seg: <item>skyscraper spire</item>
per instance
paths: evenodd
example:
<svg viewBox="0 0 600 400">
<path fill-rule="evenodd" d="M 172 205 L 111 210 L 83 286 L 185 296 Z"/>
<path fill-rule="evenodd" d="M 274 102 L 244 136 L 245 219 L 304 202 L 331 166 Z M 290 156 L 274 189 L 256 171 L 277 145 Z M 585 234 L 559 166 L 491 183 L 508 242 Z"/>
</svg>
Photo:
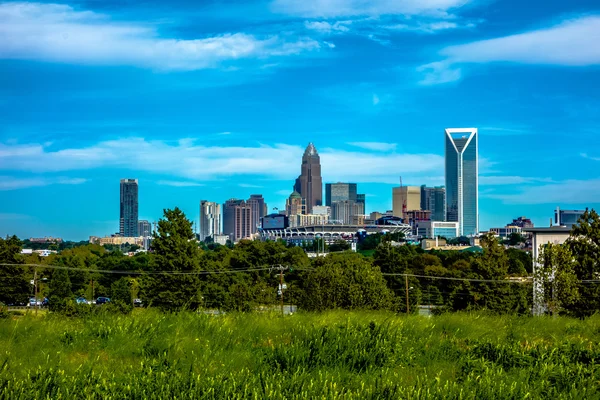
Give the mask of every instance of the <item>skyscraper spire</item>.
<svg viewBox="0 0 600 400">
<path fill-rule="evenodd" d="M 294 188 L 306 201 L 306 213 L 308 214 L 312 213 L 312 208 L 318 205 L 322 205 L 322 184 L 320 158 L 316 148 L 313 143 L 309 143 L 302 158 L 301 173 L 297 179 Z"/>
</svg>

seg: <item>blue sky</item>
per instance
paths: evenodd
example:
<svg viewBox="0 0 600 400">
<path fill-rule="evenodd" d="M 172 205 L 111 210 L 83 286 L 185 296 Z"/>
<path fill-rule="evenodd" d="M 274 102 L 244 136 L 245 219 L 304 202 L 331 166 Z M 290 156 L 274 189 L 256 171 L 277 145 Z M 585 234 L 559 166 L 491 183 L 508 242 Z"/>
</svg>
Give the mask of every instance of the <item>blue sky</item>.
<svg viewBox="0 0 600 400">
<path fill-rule="evenodd" d="M 480 140 L 480 227 L 502 226 L 521 214 L 547 225 L 554 208 L 598 208 L 600 201 L 600 142 L 596 137 L 600 119 L 600 42 L 600 6 L 594 1 L 361 0 L 175 1 L 119 1 L 91 0 L 62 3 L 0 2 L 0 235 L 16 234 L 22 237 L 49 235 L 78 240 L 118 231 L 119 178 L 139 178 L 140 219 L 158 220 L 164 208 L 180 206 L 190 218 L 197 219 L 200 199 L 219 201 L 262 192 L 270 207 L 282 207 L 300 170 L 301 152 L 311 140 L 321 153 L 324 182 L 350 181 L 359 183 L 359 192 L 367 193 L 367 211 L 391 209 L 391 189 L 402 175 L 405 185 L 443 185 L 443 131 L 449 127 L 479 127 Z"/>
</svg>

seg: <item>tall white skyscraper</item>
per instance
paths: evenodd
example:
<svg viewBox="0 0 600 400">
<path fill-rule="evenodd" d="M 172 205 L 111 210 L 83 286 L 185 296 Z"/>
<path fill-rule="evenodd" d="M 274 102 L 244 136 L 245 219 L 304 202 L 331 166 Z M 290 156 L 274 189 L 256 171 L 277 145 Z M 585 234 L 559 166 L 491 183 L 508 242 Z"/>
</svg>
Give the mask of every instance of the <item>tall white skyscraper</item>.
<svg viewBox="0 0 600 400">
<path fill-rule="evenodd" d="M 220 204 L 215 202 L 211 202 L 203 199 L 200 203 L 200 240 L 203 241 L 208 237 L 213 237 L 221 234 L 221 229 Z"/>
<path fill-rule="evenodd" d="M 448 222 L 459 222 L 459 234 L 466 236 L 479 233 L 478 208 L 478 128 L 447 128 L 445 132 L 445 169 L 446 191 L 446 217 Z"/>
</svg>

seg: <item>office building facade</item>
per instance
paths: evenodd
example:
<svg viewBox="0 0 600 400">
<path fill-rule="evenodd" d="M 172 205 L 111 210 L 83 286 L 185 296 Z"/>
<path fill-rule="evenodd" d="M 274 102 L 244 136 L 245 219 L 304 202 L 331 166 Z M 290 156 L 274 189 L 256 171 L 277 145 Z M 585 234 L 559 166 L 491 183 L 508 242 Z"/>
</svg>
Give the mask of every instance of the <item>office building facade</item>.
<svg viewBox="0 0 600 400">
<path fill-rule="evenodd" d="M 242 239 L 250 238 L 252 234 L 251 229 L 251 224 L 252 212 L 251 208 L 244 200 L 236 199 L 230 199 L 223 205 L 223 233 L 229 236 L 230 240 L 237 242 Z"/>
<path fill-rule="evenodd" d="M 306 207 L 305 200 L 298 192 L 294 191 L 289 197 L 286 201 L 286 210 L 285 214 L 289 217 L 295 215 L 306 214 Z"/>
<path fill-rule="evenodd" d="M 332 203 L 331 210 L 332 219 L 334 223 L 339 223 L 347 225 L 353 224 L 355 216 L 364 216 L 364 205 L 351 200 L 345 200 L 343 201 L 337 201 Z"/>
<path fill-rule="evenodd" d="M 475 235 L 479 233 L 478 210 L 478 128 L 450 128 L 445 130 L 445 156 L 446 220 L 450 222 L 458 222 L 460 236 L 468 236 Z"/>
<path fill-rule="evenodd" d="M 138 237 L 138 179 L 120 179 L 120 212 L 119 235 L 126 237 Z"/>
<path fill-rule="evenodd" d="M 566 226 L 567 228 L 571 228 L 578 223 L 579 218 L 584 214 L 585 210 L 561 210 L 558 206 L 555 211 L 555 224 L 559 226 Z"/>
<path fill-rule="evenodd" d="M 421 210 L 421 191 L 420 187 L 414 186 L 403 186 L 401 187 L 395 187 L 392 189 L 393 211 L 393 215 L 399 217 L 404 218 L 403 212 L 414 210 Z"/>
<path fill-rule="evenodd" d="M 205 200 L 200 200 L 200 218 L 199 222 L 200 226 L 200 231 L 199 240 L 204 241 L 210 237 L 214 240 L 216 235 L 221 235 L 221 207 L 218 203 Z"/>
<path fill-rule="evenodd" d="M 357 202 L 357 183 L 343 183 L 339 182 L 337 183 L 328 183 L 325 185 L 326 193 L 326 206 L 331 206 L 333 202 L 349 200 Z"/>
<path fill-rule="evenodd" d="M 423 184 L 421 187 L 421 210 L 431 211 L 431 220 L 438 221 L 446 221 L 446 191 L 444 186 L 436 187 L 427 187 Z"/>
<path fill-rule="evenodd" d="M 261 218 L 267 215 L 267 205 L 262 195 L 260 194 L 252 194 L 246 203 L 251 209 L 251 233 L 256 233 L 260 225 Z"/>
<path fill-rule="evenodd" d="M 299 177 L 297 178 L 293 189 L 300 194 L 305 200 L 307 214 L 312 213 L 312 207 L 322 205 L 322 183 L 320 159 L 319 155 L 315 147 L 312 143 L 309 143 L 302 158 L 301 173 Z"/>
<path fill-rule="evenodd" d="M 418 223 L 416 230 L 417 235 L 424 238 L 429 238 L 434 239 L 440 237 L 444 238 L 449 239 L 455 238 L 459 236 L 459 226 L 458 222 L 430 221 L 423 221 Z"/>
<path fill-rule="evenodd" d="M 146 238 L 152 236 L 152 231 L 150 222 L 146 220 L 139 220 L 138 223 L 138 235 Z"/>
</svg>

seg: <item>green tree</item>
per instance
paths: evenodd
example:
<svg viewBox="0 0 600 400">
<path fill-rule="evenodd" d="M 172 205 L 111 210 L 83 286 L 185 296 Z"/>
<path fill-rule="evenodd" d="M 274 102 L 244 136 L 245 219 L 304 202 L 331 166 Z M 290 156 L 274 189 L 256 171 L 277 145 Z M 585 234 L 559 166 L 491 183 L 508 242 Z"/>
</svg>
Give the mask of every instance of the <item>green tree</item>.
<svg viewBox="0 0 600 400">
<path fill-rule="evenodd" d="M 577 224 L 573 226 L 570 237 L 567 241 L 567 245 L 574 257 L 577 265 L 575 269 L 576 275 L 579 281 L 596 280 L 600 277 L 600 217 L 596 211 L 592 210 L 586 210 L 579 220 Z M 588 316 L 600 311 L 600 284 L 581 283 L 579 291 L 580 295 L 578 300 L 565 307 L 569 312 L 578 317 Z"/>
<path fill-rule="evenodd" d="M 339 252 L 343 251 L 350 250 L 351 246 L 347 241 L 343 240 L 336 240 L 334 243 L 329 246 L 329 251 L 332 252 Z"/>
<path fill-rule="evenodd" d="M 576 262 L 568 246 L 562 245 L 547 244 L 541 250 L 538 260 L 538 266 L 534 277 L 536 282 L 535 288 L 538 300 L 544 303 L 549 311 L 553 314 L 557 314 L 561 313 L 568 307 L 574 304 L 579 299 L 579 287 L 576 273 L 575 272 Z"/>
<path fill-rule="evenodd" d="M 68 271 L 64 269 L 55 269 L 52 275 L 49 286 L 49 307 L 51 311 L 61 311 L 65 309 L 68 303 L 73 297 L 71 281 L 70 280 Z"/>
<path fill-rule="evenodd" d="M 345 309 L 390 309 L 394 308 L 393 294 L 388 288 L 379 268 L 373 266 L 370 260 L 354 253 L 344 253 L 342 254 L 332 254 L 314 261 L 314 270 L 305 272 L 302 281 L 303 291 L 299 301 L 299 306 L 304 309 L 318 311 L 340 308 Z"/>
<path fill-rule="evenodd" d="M 158 223 L 158 231 L 154 233 L 152 244 L 153 258 L 153 272 L 157 273 L 146 278 L 143 283 L 143 290 L 147 304 L 166 310 L 196 309 L 201 305 L 202 299 L 199 278 L 195 273 L 199 270 L 200 260 L 200 250 L 195 240 L 192 228 L 192 223 L 179 208 L 164 210 L 164 217 Z M 175 273 L 166 273 L 171 270 Z"/>
<path fill-rule="evenodd" d="M 0 265 L 0 282 L 0 302 L 6 304 L 23 303 L 27 301 L 30 286 L 25 274 L 25 270 L 22 266 L 5 264 L 22 264 L 23 262 L 20 254 L 21 248 L 21 243 L 16 236 L 12 236 L 5 239 L 0 238 Z"/>
<path fill-rule="evenodd" d="M 126 310 L 132 308 L 132 289 L 130 279 L 126 277 L 122 277 L 111 285 L 111 302 L 113 302 L 121 307 Z"/>
</svg>

